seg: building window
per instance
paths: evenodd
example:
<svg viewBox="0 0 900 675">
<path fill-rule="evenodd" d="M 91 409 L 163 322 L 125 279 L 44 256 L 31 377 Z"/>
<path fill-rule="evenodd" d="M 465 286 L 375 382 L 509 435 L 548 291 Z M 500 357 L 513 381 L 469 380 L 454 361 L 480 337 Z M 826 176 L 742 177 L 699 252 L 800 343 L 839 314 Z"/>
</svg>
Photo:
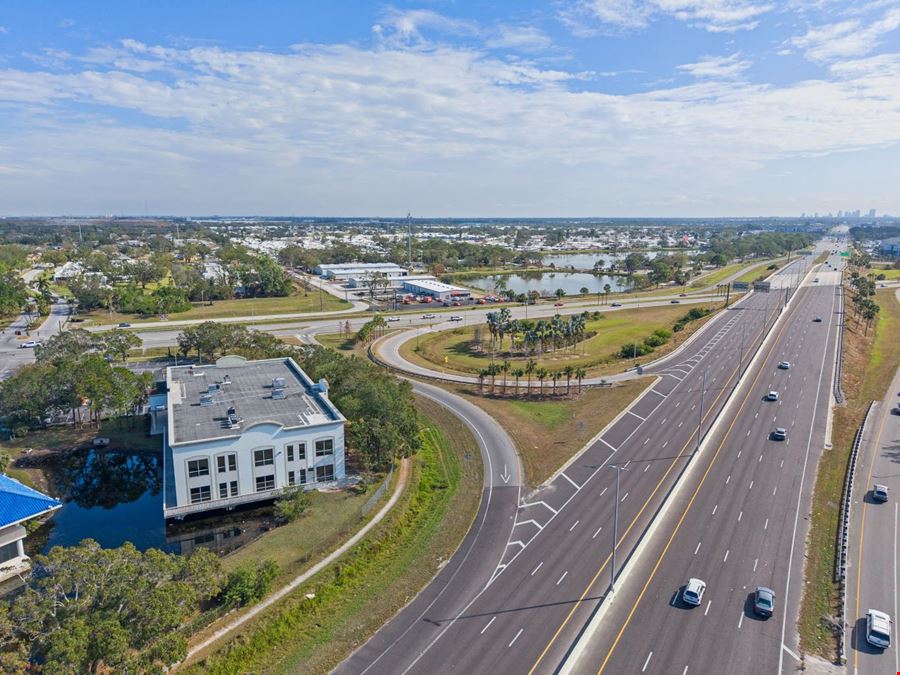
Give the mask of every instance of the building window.
<svg viewBox="0 0 900 675">
<path fill-rule="evenodd" d="M 295 472 L 293 471 L 289 471 L 288 474 L 288 485 L 292 486 L 295 485 Z"/>
<path fill-rule="evenodd" d="M 316 441 L 315 446 L 315 451 L 316 457 L 328 456 L 333 454 L 333 439 L 322 440 Z"/>
<path fill-rule="evenodd" d="M 271 490 L 275 489 L 275 480 L 274 475 L 269 475 L 256 477 L 256 491 L 259 492 Z"/>
<path fill-rule="evenodd" d="M 307 483 L 307 470 L 302 468 L 299 472 L 299 484 L 303 484 Z"/>
<path fill-rule="evenodd" d="M 322 466 L 316 467 L 316 478 L 318 482 L 330 481 L 334 480 L 334 465 L 324 465 Z"/>
<path fill-rule="evenodd" d="M 209 462 L 207 458 L 192 460 L 188 460 L 188 475 L 192 478 L 210 475 L 209 474 Z"/>
<path fill-rule="evenodd" d="M 224 499 L 228 497 L 228 484 L 225 482 L 223 482 L 218 484 L 219 499 Z"/>
<path fill-rule="evenodd" d="M 287 445 L 286 448 L 287 461 L 289 462 L 293 462 L 294 460 L 294 446 L 292 445 Z"/>
<path fill-rule="evenodd" d="M 230 484 L 230 488 L 231 492 L 230 496 L 234 497 L 238 496 L 239 492 L 238 487 L 238 482 L 236 481 L 231 481 Z"/>
<path fill-rule="evenodd" d="M 305 443 L 299 443 L 297 447 L 298 453 L 298 460 L 302 461 L 306 460 L 306 454 Z"/>
<path fill-rule="evenodd" d="M 273 455 L 273 448 L 266 448 L 268 449 L 254 450 L 254 463 L 256 467 L 272 465 L 274 464 Z"/>
<path fill-rule="evenodd" d="M 229 454 L 227 455 L 221 455 L 217 457 L 217 469 L 220 474 L 228 471 L 234 471 L 237 469 L 236 462 L 236 454 Z"/>
<path fill-rule="evenodd" d="M 190 502 L 193 504 L 211 501 L 211 491 L 210 486 L 203 486 L 201 487 L 191 488 L 190 493 Z"/>
<path fill-rule="evenodd" d="M 0 563 L 4 563 L 13 559 L 19 557 L 17 542 L 13 541 L 0 547 Z"/>
</svg>

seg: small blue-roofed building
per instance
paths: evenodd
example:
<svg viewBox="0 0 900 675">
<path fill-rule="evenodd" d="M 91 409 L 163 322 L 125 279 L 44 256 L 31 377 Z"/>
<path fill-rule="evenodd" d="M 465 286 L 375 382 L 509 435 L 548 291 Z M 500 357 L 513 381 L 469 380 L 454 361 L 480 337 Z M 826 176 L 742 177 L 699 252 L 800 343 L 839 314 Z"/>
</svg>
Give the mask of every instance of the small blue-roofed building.
<svg viewBox="0 0 900 675">
<path fill-rule="evenodd" d="M 23 543 L 26 536 L 26 531 L 22 524 L 28 520 L 51 513 L 62 506 L 60 502 L 24 485 L 18 481 L 0 473 L 0 582 L 27 570 L 30 564 L 28 556 L 25 555 Z"/>
</svg>

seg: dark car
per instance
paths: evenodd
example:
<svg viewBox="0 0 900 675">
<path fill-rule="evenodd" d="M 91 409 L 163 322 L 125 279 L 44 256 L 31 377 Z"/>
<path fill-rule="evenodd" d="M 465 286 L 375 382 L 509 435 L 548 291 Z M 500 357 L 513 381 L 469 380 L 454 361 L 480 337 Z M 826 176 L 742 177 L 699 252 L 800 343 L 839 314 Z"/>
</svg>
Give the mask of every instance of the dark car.
<svg viewBox="0 0 900 675">
<path fill-rule="evenodd" d="M 762 616 L 768 617 L 772 616 L 774 611 L 775 595 L 773 590 L 767 587 L 759 586 L 756 590 L 754 596 L 753 608 L 756 613 Z"/>
<path fill-rule="evenodd" d="M 670 302 L 670 304 L 680 304 L 680 301 L 676 299 L 672 299 Z"/>
<path fill-rule="evenodd" d="M 614 303 L 611 303 L 611 307 L 620 307 L 622 306 L 621 303 L 616 302 L 612 302 Z"/>
<path fill-rule="evenodd" d="M 816 322 L 822 322 L 822 318 L 818 316 L 816 316 L 813 321 Z"/>
<path fill-rule="evenodd" d="M 119 328 L 127 328 L 131 327 L 131 324 L 127 322 L 122 322 L 118 323 L 118 325 Z"/>
</svg>

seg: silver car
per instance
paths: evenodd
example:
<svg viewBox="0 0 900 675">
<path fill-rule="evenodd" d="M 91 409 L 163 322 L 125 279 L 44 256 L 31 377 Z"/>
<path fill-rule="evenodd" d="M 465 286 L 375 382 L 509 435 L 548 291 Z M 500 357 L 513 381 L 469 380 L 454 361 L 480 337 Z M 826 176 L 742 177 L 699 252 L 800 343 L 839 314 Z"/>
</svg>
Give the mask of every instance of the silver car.
<svg viewBox="0 0 900 675">
<path fill-rule="evenodd" d="M 701 604 L 704 593 L 705 593 L 706 585 L 704 581 L 696 578 L 691 578 L 688 581 L 682 593 L 682 598 L 685 603 L 694 606 L 698 606 Z"/>
<path fill-rule="evenodd" d="M 773 590 L 767 587 L 760 586 L 755 590 L 753 608 L 756 613 L 762 616 L 771 617 L 774 611 L 775 598 L 775 594 Z"/>
</svg>

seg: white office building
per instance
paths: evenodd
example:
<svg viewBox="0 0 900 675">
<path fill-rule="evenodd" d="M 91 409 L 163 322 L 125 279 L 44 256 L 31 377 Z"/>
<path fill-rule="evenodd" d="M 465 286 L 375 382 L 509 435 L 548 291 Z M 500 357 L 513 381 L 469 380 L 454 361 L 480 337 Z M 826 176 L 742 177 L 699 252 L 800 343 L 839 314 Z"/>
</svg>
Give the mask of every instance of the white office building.
<svg viewBox="0 0 900 675">
<path fill-rule="evenodd" d="M 275 499 L 288 486 L 319 487 L 345 478 L 344 445 L 344 418 L 328 397 L 327 381 L 313 382 L 291 358 L 249 361 L 239 356 L 225 356 L 212 365 L 168 367 L 165 395 L 156 395 L 151 401 L 152 429 L 163 432 L 164 462 L 164 515 L 168 519 L 214 509 L 231 508 L 245 503 Z"/>
<path fill-rule="evenodd" d="M 358 263 L 322 264 L 315 268 L 316 273 L 330 280 L 344 282 L 352 278 L 371 278 L 376 274 L 380 274 L 389 279 L 408 276 L 408 269 L 392 263 Z"/>
</svg>

